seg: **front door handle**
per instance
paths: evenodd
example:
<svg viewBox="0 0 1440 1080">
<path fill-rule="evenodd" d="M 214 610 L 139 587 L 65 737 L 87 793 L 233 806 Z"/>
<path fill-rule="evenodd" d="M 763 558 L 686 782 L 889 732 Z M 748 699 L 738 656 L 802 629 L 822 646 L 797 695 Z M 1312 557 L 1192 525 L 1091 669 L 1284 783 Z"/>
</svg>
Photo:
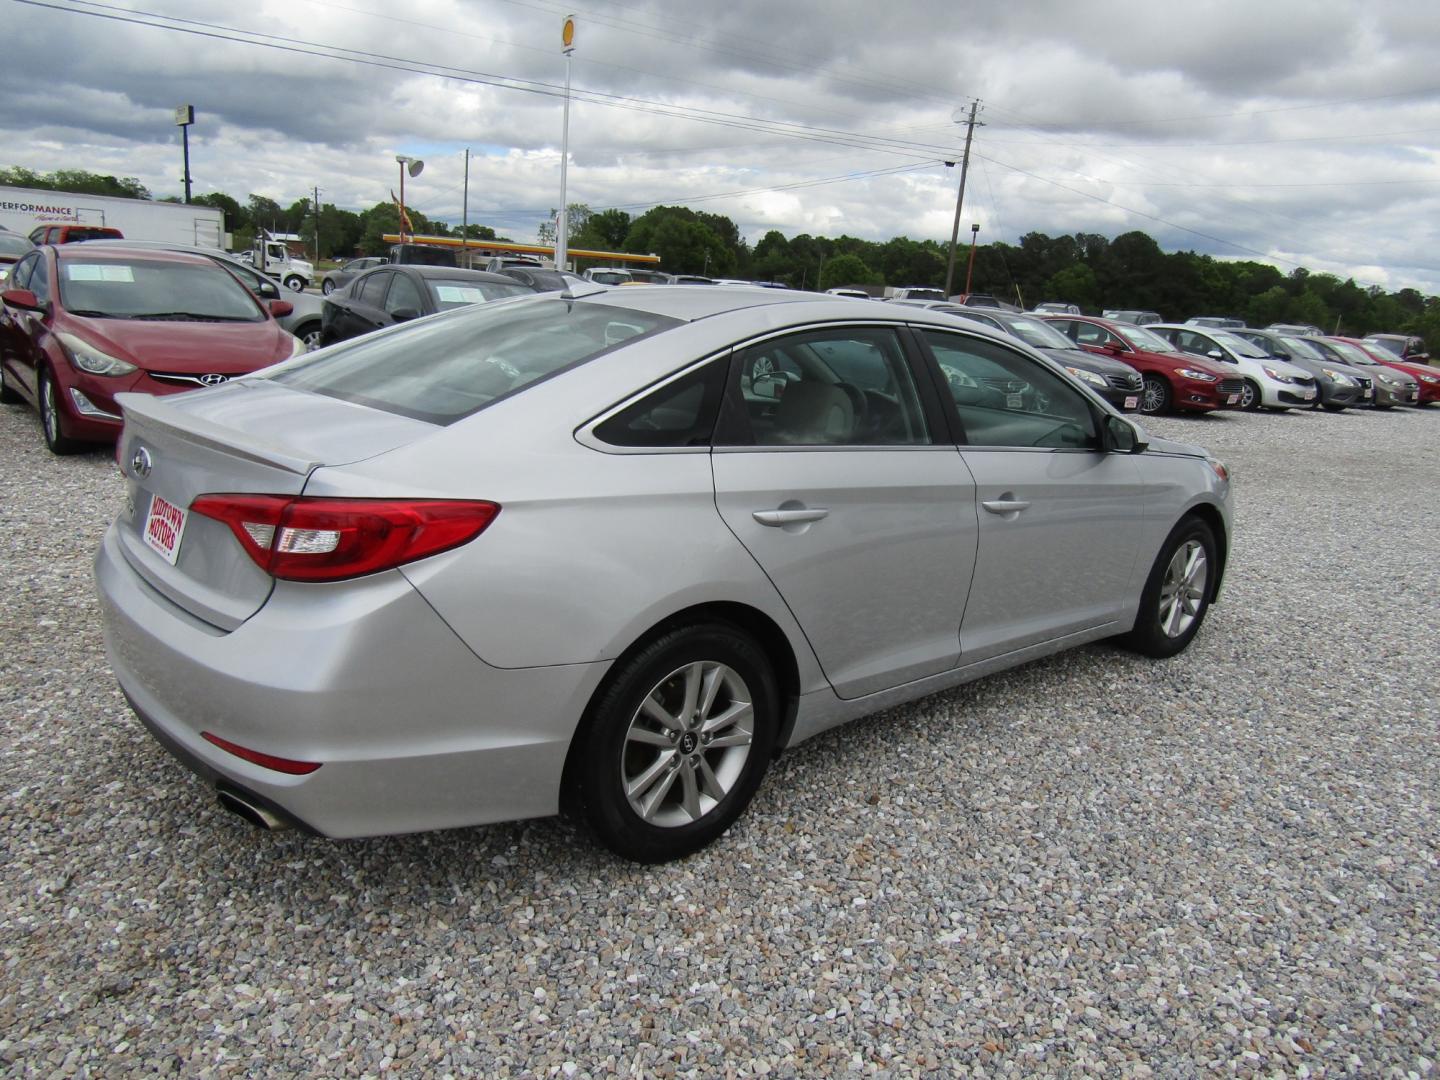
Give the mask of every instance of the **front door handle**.
<svg viewBox="0 0 1440 1080">
<path fill-rule="evenodd" d="M 1000 514 L 1014 513 L 1027 509 L 1030 505 L 1030 501 L 1007 499 L 999 499 L 982 501 L 982 506 L 991 513 Z"/>
<path fill-rule="evenodd" d="M 828 516 L 828 508 L 801 508 L 799 509 L 780 509 L 756 511 L 752 514 L 754 520 L 763 525 L 773 527 L 782 527 L 787 525 L 808 523 L 818 521 Z"/>
</svg>

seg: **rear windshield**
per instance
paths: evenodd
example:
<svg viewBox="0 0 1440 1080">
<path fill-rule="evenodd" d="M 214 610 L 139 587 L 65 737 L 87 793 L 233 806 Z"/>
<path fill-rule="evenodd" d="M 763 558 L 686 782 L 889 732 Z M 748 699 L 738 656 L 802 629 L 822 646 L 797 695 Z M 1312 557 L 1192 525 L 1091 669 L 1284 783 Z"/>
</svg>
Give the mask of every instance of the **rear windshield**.
<svg viewBox="0 0 1440 1080">
<path fill-rule="evenodd" d="M 176 262 L 107 259 L 102 261 L 73 258 L 60 260 L 60 295 L 63 306 L 72 314 L 90 317 L 141 320 L 224 322 L 261 322 L 267 317 L 246 289 L 230 274 L 208 260 Z"/>
<path fill-rule="evenodd" d="M 680 325 L 680 320 L 606 305 L 578 303 L 548 297 L 467 308 L 405 326 L 395 332 L 360 338 L 341 348 L 323 350 L 265 376 L 286 385 L 440 425 L 453 423 L 532 384 L 612 350 L 623 343 Z"/>
</svg>

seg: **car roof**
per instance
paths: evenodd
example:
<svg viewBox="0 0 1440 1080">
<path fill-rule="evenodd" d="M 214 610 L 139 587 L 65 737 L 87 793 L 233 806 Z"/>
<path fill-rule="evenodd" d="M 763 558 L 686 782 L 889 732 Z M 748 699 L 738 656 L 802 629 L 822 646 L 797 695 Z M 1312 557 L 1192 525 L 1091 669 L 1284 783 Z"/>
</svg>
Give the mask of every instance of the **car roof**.
<svg viewBox="0 0 1440 1080">
<path fill-rule="evenodd" d="M 388 264 L 365 271 L 364 277 L 383 271 L 403 271 L 419 275 L 424 278 L 444 278 L 450 280 L 462 280 L 514 284 L 518 283 L 516 279 L 503 274 L 448 266 L 437 266 L 426 264 Z"/>
<path fill-rule="evenodd" d="M 157 262 L 171 262 L 187 265 L 205 264 L 210 261 L 208 257 L 197 252 L 179 251 L 164 247 L 152 247 L 128 244 L 122 241 L 107 242 L 92 241 L 79 244 L 51 246 L 57 258 L 66 261 L 80 260 L 91 261 L 97 259 L 117 261 L 136 258 Z"/>
</svg>

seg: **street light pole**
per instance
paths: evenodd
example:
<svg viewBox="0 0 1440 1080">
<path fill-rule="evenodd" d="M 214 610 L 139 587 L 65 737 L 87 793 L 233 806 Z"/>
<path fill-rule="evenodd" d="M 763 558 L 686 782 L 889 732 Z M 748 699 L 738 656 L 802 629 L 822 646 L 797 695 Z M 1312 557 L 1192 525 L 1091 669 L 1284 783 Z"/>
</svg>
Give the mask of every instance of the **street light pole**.
<svg viewBox="0 0 1440 1080">
<path fill-rule="evenodd" d="M 405 207 L 405 183 L 406 165 L 413 159 L 404 155 L 397 155 L 396 159 L 400 172 L 400 202 L 397 227 L 401 244 L 405 243 L 405 224 L 406 220 Z"/>
<path fill-rule="evenodd" d="M 967 132 L 962 163 L 952 234 L 950 242 L 944 291 L 947 297 L 951 295 L 954 276 L 954 268 L 957 242 L 972 140 L 977 121 L 976 117 L 980 99 L 972 101 L 967 122 Z"/>
<path fill-rule="evenodd" d="M 557 270 L 564 270 L 568 257 L 568 208 L 567 197 L 568 161 L 568 136 L 571 90 L 571 58 L 574 50 L 575 30 L 575 15 L 565 17 L 562 29 L 562 48 L 565 58 L 565 89 L 562 134 L 562 149 L 560 195 L 560 202 L 557 226 L 555 252 L 555 266 Z"/>
<path fill-rule="evenodd" d="M 976 249 L 976 243 L 980 226 L 978 223 L 972 223 L 971 229 L 972 233 L 972 242 L 970 248 L 969 259 L 967 269 L 965 289 L 966 294 L 970 294 L 972 281 Z"/>
</svg>

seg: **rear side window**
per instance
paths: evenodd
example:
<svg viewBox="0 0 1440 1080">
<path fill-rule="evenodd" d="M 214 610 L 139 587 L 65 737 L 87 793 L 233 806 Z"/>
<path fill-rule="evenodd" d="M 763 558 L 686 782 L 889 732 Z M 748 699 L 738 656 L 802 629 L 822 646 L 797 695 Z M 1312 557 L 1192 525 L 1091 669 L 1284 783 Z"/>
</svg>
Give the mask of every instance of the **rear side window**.
<svg viewBox="0 0 1440 1080">
<path fill-rule="evenodd" d="M 407 326 L 404 332 L 356 339 L 353 343 L 315 353 L 264 376 L 281 384 L 437 424 L 452 424 L 498 400 L 631 341 L 682 325 L 669 317 L 602 304 L 543 299 L 467 307 Z"/>
<path fill-rule="evenodd" d="M 710 442 L 724 389 L 729 357 L 709 364 L 665 385 L 596 426 L 595 436 L 608 444 L 624 447 L 671 447 L 706 446 Z"/>
<path fill-rule="evenodd" d="M 356 301 L 378 309 L 383 301 L 386 289 L 393 274 L 389 272 L 377 272 L 369 275 L 360 282 L 356 295 Z"/>
</svg>

